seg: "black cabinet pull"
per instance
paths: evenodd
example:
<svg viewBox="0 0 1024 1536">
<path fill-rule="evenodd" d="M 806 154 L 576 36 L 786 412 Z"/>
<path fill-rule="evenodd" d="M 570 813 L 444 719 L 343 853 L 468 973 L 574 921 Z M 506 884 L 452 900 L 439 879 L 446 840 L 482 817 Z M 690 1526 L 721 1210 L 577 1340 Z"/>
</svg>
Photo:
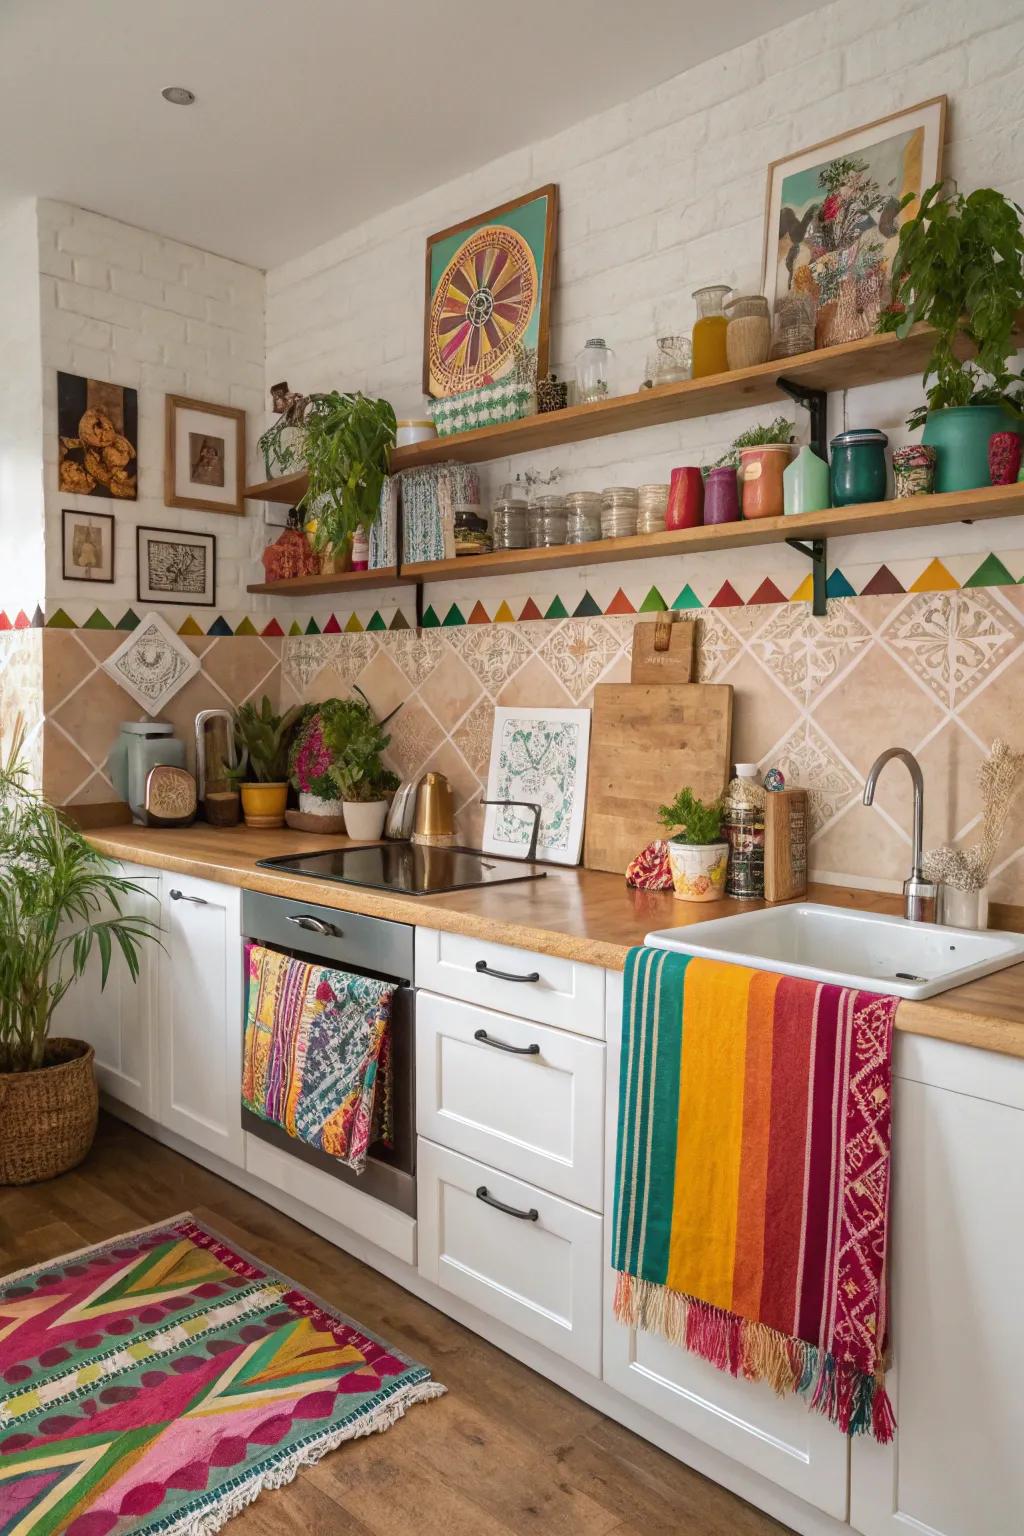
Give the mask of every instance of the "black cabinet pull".
<svg viewBox="0 0 1024 1536">
<path fill-rule="evenodd" d="M 334 925 L 309 914 L 287 914 L 286 920 L 305 930 L 313 932 L 325 937 L 342 937 L 341 931 Z"/>
<path fill-rule="evenodd" d="M 476 962 L 475 968 L 478 973 L 487 975 L 493 978 L 509 982 L 536 983 L 540 981 L 540 973 L 534 972 L 523 974 L 510 973 L 491 968 L 484 959 Z"/>
<path fill-rule="evenodd" d="M 208 904 L 206 899 L 188 895 L 185 894 L 178 889 L 171 889 L 169 893 L 170 899 L 176 902 L 184 900 L 197 905 L 204 905 Z"/>
<path fill-rule="evenodd" d="M 476 1191 L 476 1198 L 496 1209 L 515 1218 L 535 1222 L 539 1220 L 539 1212 L 535 1207 L 525 1211 L 514 1208 L 496 1199 L 488 1193 L 486 1186 L 479 1186 Z"/>
<path fill-rule="evenodd" d="M 498 1049 L 509 1053 L 535 1056 L 540 1054 L 540 1044 L 534 1043 L 520 1047 L 489 1036 L 485 1030 L 481 1028 L 474 1032 L 474 1039 Z"/>
</svg>

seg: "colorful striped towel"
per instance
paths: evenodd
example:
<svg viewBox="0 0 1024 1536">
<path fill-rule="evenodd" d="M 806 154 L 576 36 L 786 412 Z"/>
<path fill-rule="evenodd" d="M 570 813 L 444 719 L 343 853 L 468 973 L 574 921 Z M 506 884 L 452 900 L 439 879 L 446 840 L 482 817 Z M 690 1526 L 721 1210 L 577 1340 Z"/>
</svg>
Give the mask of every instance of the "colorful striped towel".
<svg viewBox="0 0 1024 1536">
<path fill-rule="evenodd" d="M 807 1395 L 812 1405 L 850 1434 L 870 1430 L 879 1441 L 890 1440 L 895 1424 L 884 1384 L 886 1333 L 885 1267 L 889 1197 L 892 1023 L 899 1000 L 643 947 L 629 952 L 625 975 L 612 1266 L 618 1273 L 614 1311 L 621 1322 L 662 1334 L 722 1369 Z"/>
<path fill-rule="evenodd" d="M 246 946 L 247 984 L 242 1101 L 251 1111 L 360 1172 L 365 1166 L 368 1147 L 378 1136 L 390 1140 L 390 1017 L 393 986 L 378 980 L 298 960 L 252 942 Z"/>
</svg>

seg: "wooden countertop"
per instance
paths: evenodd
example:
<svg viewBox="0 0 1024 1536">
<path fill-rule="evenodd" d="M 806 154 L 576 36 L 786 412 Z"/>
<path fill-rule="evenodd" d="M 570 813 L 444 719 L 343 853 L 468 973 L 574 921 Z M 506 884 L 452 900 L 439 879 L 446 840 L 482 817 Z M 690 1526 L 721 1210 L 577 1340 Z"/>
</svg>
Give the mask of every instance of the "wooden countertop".
<svg viewBox="0 0 1024 1536">
<path fill-rule="evenodd" d="M 272 894 L 529 949 L 611 969 L 623 969 L 627 951 L 653 929 L 685 925 L 760 907 L 764 903 L 727 900 L 705 904 L 679 902 L 669 893 L 632 891 L 616 876 L 586 870 L 549 867 L 545 879 L 426 897 L 403 896 L 255 867 L 258 859 L 348 845 L 348 840 L 280 830 L 221 829 L 198 823 L 184 829 L 156 829 L 122 825 L 88 831 L 92 844 L 110 857 Z M 900 1029 L 1024 1058 L 1024 963 L 922 1002 L 901 1001 L 895 1022 Z M 900 896 L 822 884 L 810 885 L 807 900 L 888 913 L 900 912 Z"/>
</svg>

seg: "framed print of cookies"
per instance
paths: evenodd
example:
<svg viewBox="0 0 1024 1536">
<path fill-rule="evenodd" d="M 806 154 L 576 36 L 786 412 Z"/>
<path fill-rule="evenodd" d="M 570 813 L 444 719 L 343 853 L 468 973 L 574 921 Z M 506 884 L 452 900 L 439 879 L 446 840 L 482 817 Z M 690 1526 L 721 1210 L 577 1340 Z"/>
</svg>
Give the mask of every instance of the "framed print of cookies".
<svg viewBox="0 0 1024 1536">
<path fill-rule="evenodd" d="M 58 417 L 58 484 L 61 494 L 91 495 L 126 500 L 137 500 L 138 391 L 123 386 L 60 372 L 57 376 Z"/>
<path fill-rule="evenodd" d="M 443 398 L 498 381 L 518 369 L 520 378 L 526 366 L 539 377 L 547 373 L 549 321 L 557 220 L 557 186 L 550 184 L 428 237 L 426 247 L 425 298 L 424 391 L 433 398 Z"/>
<path fill-rule="evenodd" d="M 243 410 L 168 394 L 166 398 L 165 478 L 165 505 L 170 506 L 244 516 L 245 414 Z"/>
</svg>

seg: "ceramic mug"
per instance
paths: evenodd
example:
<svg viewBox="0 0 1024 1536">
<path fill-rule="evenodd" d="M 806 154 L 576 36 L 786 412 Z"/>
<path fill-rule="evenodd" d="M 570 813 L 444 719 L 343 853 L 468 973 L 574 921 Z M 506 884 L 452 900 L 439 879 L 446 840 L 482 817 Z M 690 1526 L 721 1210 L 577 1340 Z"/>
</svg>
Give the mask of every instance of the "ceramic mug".
<svg viewBox="0 0 1024 1536">
<path fill-rule="evenodd" d="M 704 484 L 701 469 L 692 465 L 671 470 L 669 494 L 666 510 L 665 529 L 680 529 L 700 526 L 703 521 L 704 495 Z"/>
</svg>

